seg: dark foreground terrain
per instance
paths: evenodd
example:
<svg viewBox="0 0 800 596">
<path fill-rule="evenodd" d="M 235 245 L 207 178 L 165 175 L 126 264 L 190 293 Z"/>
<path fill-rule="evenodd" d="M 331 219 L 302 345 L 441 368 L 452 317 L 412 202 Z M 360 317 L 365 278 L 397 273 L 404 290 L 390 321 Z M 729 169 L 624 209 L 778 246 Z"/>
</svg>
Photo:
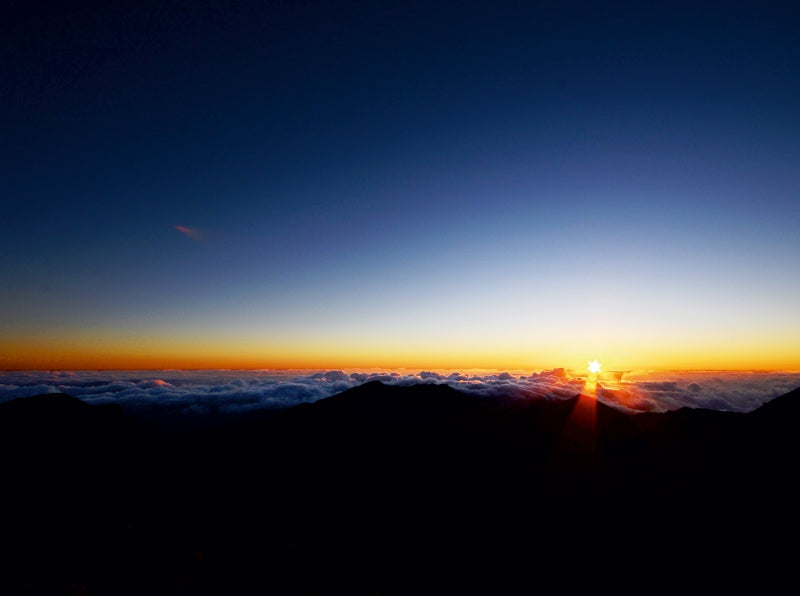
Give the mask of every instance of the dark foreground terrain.
<svg viewBox="0 0 800 596">
<path fill-rule="evenodd" d="M 313 404 L 258 415 L 220 427 L 174 432 L 125 416 L 117 406 L 91 406 L 65 395 L 43 395 L 0 404 L 0 441 L 2 448 L 1 593 L 44 594 L 365 594 L 482 592 L 487 594 L 595 590 L 636 593 L 673 591 L 717 593 L 732 588 L 765 592 L 796 588 L 800 495 L 797 485 L 799 389 L 747 415 L 689 409 L 663 414 L 626 415 L 585 397 L 564 401 L 499 402 L 473 398 L 445 386 L 389 387 L 376 381 Z"/>
</svg>

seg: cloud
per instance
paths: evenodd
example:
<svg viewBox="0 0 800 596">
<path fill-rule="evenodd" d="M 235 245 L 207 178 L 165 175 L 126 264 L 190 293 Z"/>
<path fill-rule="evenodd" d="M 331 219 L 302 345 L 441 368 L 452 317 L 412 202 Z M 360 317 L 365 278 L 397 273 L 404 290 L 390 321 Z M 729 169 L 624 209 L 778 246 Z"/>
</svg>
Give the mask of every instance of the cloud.
<svg viewBox="0 0 800 596">
<path fill-rule="evenodd" d="M 369 381 L 379 381 L 390 385 L 405 386 L 420 383 L 446 384 L 471 395 L 503 401 L 542 399 L 553 400 L 568 399 L 582 392 L 590 393 L 606 404 L 630 411 L 664 411 L 687 407 L 743 412 L 751 411 L 767 401 L 800 386 L 800 373 L 677 372 L 671 373 L 632 372 L 602 376 L 595 386 L 563 369 L 556 369 L 517 376 L 506 372 L 492 374 L 442 373 L 431 371 L 401 374 L 397 372 L 355 372 L 349 374 L 339 370 L 302 374 L 286 371 L 89 371 L 9 372 L 0 374 L 0 401 L 42 393 L 63 392 L 93 404 L 116 403 L 132 414 L 163 416 L 231 415 L 261 410 L 278 409 L 319 400 Z"/>
<path fill-rule="evenodd" d="M 175 225 L 174 228 L 175 229 L 194 241 L 199 242 L 202 238 L 203 234 L 201 231 L 196 229 L 178 225 Z"/>
<path fill-rule="evenodd" d="M 634 411 L 664 411 L 682 408 L 703 408 L 736 412 L 748 412 L 756 409 L 764 403 L 800 386 L 800 373 L 784 373 L 675 371 L 671 372 L 633 372 L 622 375 L 619 381 L 601 381 L 597 393 L 599 399 L 610 405 Z"/>
</svg>

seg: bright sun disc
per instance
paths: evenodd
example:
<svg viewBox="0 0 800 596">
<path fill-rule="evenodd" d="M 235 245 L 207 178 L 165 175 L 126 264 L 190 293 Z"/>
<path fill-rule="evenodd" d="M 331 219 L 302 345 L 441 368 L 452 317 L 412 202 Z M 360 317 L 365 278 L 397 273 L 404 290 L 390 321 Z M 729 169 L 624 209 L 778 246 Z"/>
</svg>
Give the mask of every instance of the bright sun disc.
<svg viewBox="0 0 800 596">
<path fill-rule="evenodd" d="M 590 373 L 594 374 L 599 373 L 602 365 L 596 359 L 588 363 L 588 369 Z"/>
</svg>

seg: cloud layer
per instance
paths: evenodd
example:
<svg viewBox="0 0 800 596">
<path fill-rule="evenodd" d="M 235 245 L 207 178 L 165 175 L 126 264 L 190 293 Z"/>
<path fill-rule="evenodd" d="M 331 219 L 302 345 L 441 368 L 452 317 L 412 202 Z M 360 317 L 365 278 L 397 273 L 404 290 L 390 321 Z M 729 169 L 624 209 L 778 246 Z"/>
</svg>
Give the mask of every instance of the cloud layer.
<svg viewBox="0 0 800 596">
<path fill-rule="evenodd" d="M 607 404 L 631 411 L 664 411 L 687 407 L 743 412 L 754 410 L 767 401 L 800 386 L 800 373 L 698 372 L 635 372 L 602 374 L 595 380 L 569 374 L 564 368 L 522 375 L 505 372 L 486 374 L 420 372 L 354 372 L 332 371 L 311 373 L 296 371 L 53 371 L 9 372 L 0 374 L 0 401 L 42 393 L 63 392 L 93 404 L 118 403 L 130 414 L 157 415 L 230 415 L 261 410 L 276 409 L 319 400 L 366 382 L 377 380 L 391 385 L 409 385 L 419 383 L 446 384 L 465 392 L 482 397 L 501 400 L 566 399 L 581 393 L 591 394 Z"/>
</svg>

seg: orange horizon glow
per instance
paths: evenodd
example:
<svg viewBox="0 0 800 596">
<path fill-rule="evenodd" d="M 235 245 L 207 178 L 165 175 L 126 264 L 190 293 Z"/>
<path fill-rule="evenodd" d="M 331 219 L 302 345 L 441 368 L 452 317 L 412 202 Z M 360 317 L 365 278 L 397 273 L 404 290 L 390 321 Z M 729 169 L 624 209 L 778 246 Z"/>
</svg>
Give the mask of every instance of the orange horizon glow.
<svg viewBox="0 0 800 596">
<path fill-rule="evenodd" d="M 339 347 L 333 342 L 282 342 L 267 346 L 216 338 L 212 340 L 189 342 L 172 338 L 129 338 L 123 340 L 85 336 L 66 341 L 37 338 L 3 342 L 0 346 L 0 370 L 42 370 L 65 369 L 77 370 L 174 369 L 330 369 L 546 370 L 557 368 L 586 372 L 587 355 L 601 355 L 604 371 L 651 370 L 704 370 L 775 371 L 800 370 L 800 356 L 797 349 L 779 354 L 756 350 L 738 350 L 733 346 L 725 346 L 713 351 L 688 350 L 683 353 L 651 350 L 618 349 L 602 353 L 593 346 L 579 353 L 578 348 L 544 350 L 495 347 L 483 350 L 461 346 L 411 346 L 398 344 L 390 347 L 343 341 Z"/>
</svg>

